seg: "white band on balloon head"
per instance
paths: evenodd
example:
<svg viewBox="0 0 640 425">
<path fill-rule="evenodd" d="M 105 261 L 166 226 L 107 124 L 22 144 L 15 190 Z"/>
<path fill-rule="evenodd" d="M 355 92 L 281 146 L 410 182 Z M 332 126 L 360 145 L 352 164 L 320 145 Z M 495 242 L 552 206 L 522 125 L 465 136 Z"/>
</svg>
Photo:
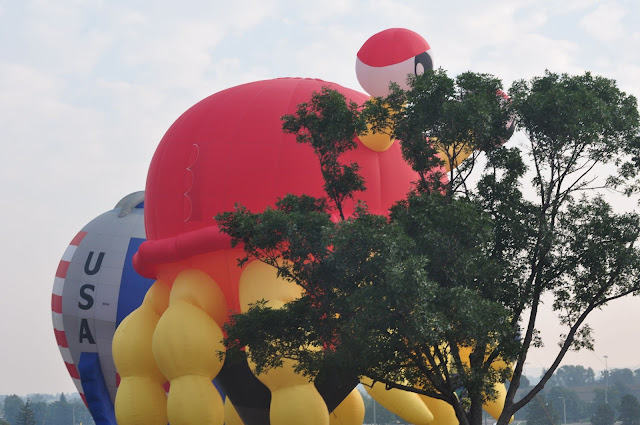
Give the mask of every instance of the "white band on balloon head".
<svg viewBox="0 0 640 425">
<path fill-rule="evenodd" d="M 402 62 L 382 67 L 376 67 L 367 65 L 357 58 L 356 63 L 356 72 L 359 83 L 366 92 L 373 97 L 386 97 L 389 93 L 389 86 L 391 82 L 395 83 L 403 90 L 410 89 L 407 82 L 410 75 L 419 75 L 425 72 L 424 66 L 420 63 L 416 63 L 416 58 L 412 57 Z M 432 51 L 428 51 L 429 57 Z"/>
</svg>

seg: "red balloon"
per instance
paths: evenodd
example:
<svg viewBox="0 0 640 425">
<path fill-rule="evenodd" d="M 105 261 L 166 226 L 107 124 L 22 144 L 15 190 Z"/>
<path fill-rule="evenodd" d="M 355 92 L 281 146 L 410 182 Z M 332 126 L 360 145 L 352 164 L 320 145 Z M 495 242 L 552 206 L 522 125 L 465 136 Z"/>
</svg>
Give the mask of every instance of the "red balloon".
<svg viewBox="0 0 640 425">
<path fill-rule="evenodd" d="M 147 240 L 140 248 L 134 260 L 135 269 L 144 276 L 155 277 L 158 264 L 182 260 L 202 253 L 229 248 L 229 238 L 220 232 L 213 217 L 220 212 L 233 210 L 235 204 L 240 203 L 257 213 L 287 194 L 325 196 L 319 163 L 310 145 L 297 143 L 294 135 L 283 133 L 281 116 L 295 113 L 298 104 L 309 101 L 313 93 L 327 87 L 337 90 L 349 99 L 362 104 L 369 96 L 338 85 L 315 79 L 286 78 L 254 82 L 226 89 L 203 100 L 185 112 L 169 129 L 158 146 L 150 166 L 146 187 L 145 214 Z M 366 202 L 371 212 L 386 215 L 393 202 L 405 196 L 418 176 L 402 158 L 398 142 L 385 152 L 374 152 L 358 141 L 358 148 L 344 155 L 344 162 L 358 162 L 368 191 L 358 193 L 357 198 Z M 345 209 L 347 213 L 352 213 L 354 202 L 348 202 Z"/>
</svg>

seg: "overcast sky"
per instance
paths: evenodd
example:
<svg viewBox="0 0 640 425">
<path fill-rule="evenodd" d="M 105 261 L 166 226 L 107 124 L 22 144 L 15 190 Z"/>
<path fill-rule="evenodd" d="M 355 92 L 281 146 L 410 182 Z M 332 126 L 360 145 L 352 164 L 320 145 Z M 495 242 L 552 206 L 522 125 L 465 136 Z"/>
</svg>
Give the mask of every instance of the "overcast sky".
<svg viewBox="0 0 640 425">
<path fill-rule="evenodd" d="M 61 358 L 52 331 L 50 308 L 51 290 L 56 267 L 71 238 L 90 220 L 113 207 L 125 194 L 144 189 L 147 168 L 158 141 L 175 119 L 195 102 L 219 90 L 250 81 L 286 76 L 319 78 L 360 90 L 354 71 L 356 53 L 367 37 L 389 27 L 405 27 L 422 34 L 431 45 L 436 65 L 454 75 L 467 70 L 492 73 L 502 78 L 507 89 L 514 80 L 542 74 L 546 68 L 556 72 L 582 73 L 585 69 L 617 80 L 623 91 L 640 96 L 640 7 L 638 1 L 538 0 L 461 1 L 457 0 L 325 0 L 321 2 L 262 0 L 225 1 L 39 0 L 0 0 L 0 197 L 1 201 L 0 254 L 4 276 L 0 294 L 0 394 L 75 391 Z M 597 313 L 590 322 L 596 332 L 596 351 L 569 357 L 565 364 L 579 364 L 603 370 L 605 354 L 611 367 L 640 368 L 640 299 L 623 300 Z M 532 352 L 526 369 L 530 376 L 549 363 L 555 339 L 546 338 L 548 348 Z M 544 329 L 554 329 L 549 313 Z"/>
</svg>

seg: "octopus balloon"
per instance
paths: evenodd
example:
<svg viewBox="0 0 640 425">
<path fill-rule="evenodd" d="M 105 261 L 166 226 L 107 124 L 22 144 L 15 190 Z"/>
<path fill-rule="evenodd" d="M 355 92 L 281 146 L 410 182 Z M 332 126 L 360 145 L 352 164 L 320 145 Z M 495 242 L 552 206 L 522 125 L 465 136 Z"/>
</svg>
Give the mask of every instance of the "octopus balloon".
<svg viewBox="0 0 640 425">
<path fill-rule="evenodd" d="M 219 229 L 213 217 L 220 212 L 232 210 L 237 201 L 257 213 L 287 194 L 324 196 L 321 171 L 311 146 L 296 143 L 294 135 L 283 134 L 281 116 L 294 113 L 297 106 L 325 87 L 337 90 L 349 100 L 362 104 L 370 95 L 380 96 L 391 81 L 404 85 L 408 73 L 419 73 L 432 67 L 430 47 L 422 37 L 405 29 L 391 29 L 372 36 L 358 53 L 356 72 L 368 95 L 332 83 L 314 79 L 286 78 L 254 82 L 222 90 L 204 99 L 182 114 L 163 136 L 152 159 L 147 178 L 145 206 L 146 241 L 141 244 L 132 261 L 139 274 L 155 280 L 140 306 L 119 325 L 113 340 L 113 355 L 121 380 L 114 406 L 119 425 L 190 425 L 201 424 L 292 425 L 302 423 L 317 425 L 363 423 L 364 409 L 358 391 L 349 386 L 345 392 L 319 388 L 295 372 L 292 362 L 255 377 L 249 364 L 229 365 L 215 354 L 224 351 L 222 327 L 232 312 L 245 312 L 250 304 L 263 299 L 276 308 L 300 296 L 301 288 L 277 277 L 274 269 L 256 260 L 238 268 L 236 259 L 242 254 Z M 346 154 L 344 160 L 357 162 L 369 190 L 359 195 L 373 213 L 386 214 L 393 202 L 404 197 L 418 176 L 402 158 L 399 145 L 392 140 L 364 136 L 357 139 L 358 148 Z M 450 406 L 406 392 L 377 391 L 374 385 L 373 395 L 414 424 L 457 424 Z M 225 403 L 211 381 L 215 379 L 227 396 Z M 347 215 L 353 212 L 354 203 L 345 206 Z M 170 382 L 168 396 L 162 384 Z"/>
</svg>

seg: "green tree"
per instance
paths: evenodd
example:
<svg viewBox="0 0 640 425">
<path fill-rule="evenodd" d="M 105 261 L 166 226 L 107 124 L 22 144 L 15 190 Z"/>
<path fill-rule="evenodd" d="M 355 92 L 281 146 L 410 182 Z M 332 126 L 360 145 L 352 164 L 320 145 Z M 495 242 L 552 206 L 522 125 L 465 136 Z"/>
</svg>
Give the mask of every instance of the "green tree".
<svg viewBox="0 0 640 425">
<path fill-rule="evenodd" d="M 606 392 L 606 396 L 605 394 L 604 383 L 603 387 L 594 389 L 594 397 L 591 401 L 589 409 L 591 414 L 594 414 L 600 404 L 608 404 L 614 408 L 619 405 L 622 398 L 626 393 L 625 389 L 618 386 L 610 386 Z"/>
<path fill-rule="evenodd" d="M 529 156 L 533 165 L 534 185 L 539 199 L 530 204 L 533 221 L 528 227 L 530 244 L 518 253 L 527 253 L 525 271 L 515 282 L 522 291 L 511 320 L 523 320 L 523 335 L 512 382 L 508 392 L 504 411 L 498 423 L 506 424 L 510 415 L 532 399 L 544 387 L 569 349 L 592 348 L 591 330 L 584 322 L 591 312 L 618 298 L 634 293 L 638 287 L 638 253 L 635 246 L 638 236 L 638 216 L 634 214 L 615 214 L 605 200 L 599 196 L 575 198 L 578 194 L 596 190 L 594 168 L 615 162 L 627 152 L 629 143 L 637 138 L 640 131 L 639 117 L 636 99 L 619 91 L 613 81 L 586 73 L 580 77 L 548 73 L 542 77 L 514 83 L 510 92 L 519 124 L 529 138 Z M 538 384 L 518 402 L 513 401 L 529 348 L 539 343 L 535 335 L 541 295 L 552 292 L 555 300 L 553 306 L 566 330 L 560 341 L 560 348 L 555 359 Z"/>
<path fill-rule="evenodd" d="M 310 102 L 299 105 L 296 116 L 283 116 L 283 128 L 285 132 L 296 134 L 297 142 L 311 145 L 318 158 L 324 182 L 324 189 L 343 221 L 345 218 L 343 204 L 346 199 L 353 198 L 355 192 L 365 190 L 364 180 L 358 173 L 359 166 L 355 163 L 345 165 L 338 160 L 341 155 L 357 147 L 354 137 L 366 131 L 366 124 L 358 110 L 359 106 L 355 102 L 345 103 L 345 97 L 336 91 L 324 88 L 319 96 L 313 96 Z M 331 121 L 323 120 L 323 116 L 331 117 Z"/>
<path fill-rule="evenodd" d="M 9 423 L 13 425 L 17 424 L 18 417 L 20 413 L 24 407 L 24 401 L 18 396 L 14 394 L 6 397 L 4 401 L 4 417 Z"/>
<path fill-rule="evenodd" d="M 591 418 L 591 423 L 594 425 L 613 425 L 615 422 L 615 416 L 613 410 L 609 404 L 605 403 L 606 404 L 600 404 Z"/>
<path fill-rule="evenodd" d="M 11 425 L 10 423 L 3 419 L 0 419 L 0 425 Z"/>
<path fill-rule="evenodd" d="M 95 423 L 89 411 L 82 400 L 79 398 L 75 398 L 68 403 L 71 405 L 72 414 L 74 419 L 76 423 L 81 423 L 84 425 L 91 425 Z"/>
<path fill-rule="evenodd" d="M 16 425 L 36 425 L 35 415 L 31 407 L 30 400 L 27 400 L 20 412 L 16 421 Z"/>
<path fill-rule="evenodd" d="M 566 407 L 566 417 L 568 422 L 577 422 L 588 417 L 585 403 L 581 401 L 576 392 L 564 387 L 555 386 L 545 391 L 545 395 L 552 403 L 560 413 L 561 411 L 563 416 Z"/>
<path fill-rule="evenodd" d="M 47 422 L 49 410 L 49 404 L 45 401 L 43 397 L 36 397 L 36 400 L 40 401 L 34 401 L 30 396 L 29 400 L 31 401 L 31 407 L 33 411 L 36 424 L 44 424 Z"/>
<path fill-rule="evenodd" d="M 636 397 L 630 394 L 628 394 L 623 396 L 618 406 L 619 416 L 618 420 L 620 421 L 622 425 L 640 425 L 640 403 Z"/>
<path fill-rule="evenodd" d="M 628 368 L 621 369 L 613 369 L 606 371 L 602 371 L 601 377 L 598 382 L 602 384 L 606 382 L 605 376 L 608 372 L 608 384 L 613 385 L 618 384 L 626 387 L 634 384 L 634 375 L 632 370 Z"/>
<path fill-rule="evenodd" d="M 505 381 L 507 370 L 484 370 L 484 374 L 470 373 L 457 344 L 496 346 L 492 359 L 513 347 L 517 332 L 509 325 L 508 311 L 497 302 L 477 296 L 475 291 L 490 290 L 492 281 L 501 270 L 489 268 L 485 259 L 492 235 L 489 219 L 474 201 L 447 196 L 461 186 L 446 185 L 448 192 L 440 194 L 439 178 L 432 179 L 427 168 L 440 161 L 430 149 L 419 154 L 424 158 L 411 164 L 424 178 L 417 182 L 416 192 L 393 209 L 390 223 L 385 217 L 370 215 L 362 205 L 349 219 L 332 222 L 332 211 L 340 210 L 337 197 L 330 195 L 327 200 L 288 196 L 276 203 L 276 207 L 255 215 L 240 206 L 235 213 L 220 214 L 217 218 L 222 228 L 245 247 L 247 258 L 258 258 L 278 268 L 280 276 L 302 285 L 306 295 L 278 311 L 258 306 L 247 315 L 233 317 L 228 342 L 248 343 L 241 335 L 248 331 L 261 337 L 250 342 L 252 358 L 259 368 L 278 366 L 283 356 L 298 360 L 302 371 L 314 376 L 327 369 L 342 368 L 355 376 L 364 375 L 397 388 L 406 377 L 412 383 L 409 389 L 449 401 L 457 410 L 457 415 L 466 421 L 466 413 L 456 394 L 464 382 L 466 398 L 472 401 L 470 415 L 481 421 L 483 399 L 493 395 L 493 382 Z M 475 110 L 484 112 L 487 121 L 496 120 L 491 111 L 504 118 L 492 143 L 497 144 L 500 136 L 505 133 L 507 115 L 500 106 L 504 103 L 496 96 L 497 82 L 494 78 L 468 75 L 459 78 L 456 84 L 442 78 L 438 80 L 448 89 L 447 105 L 454 109 L 460 104 L 475 104 Z M 303 103 L 296 116 L 285 118 L 285 130 L 298 132 L 298 142 L 334 143 L 328 138 L 309 138 L 310 125 L 329 128 L 336 115 Z M 456 127 L 466 138 L 473 128 L 462 113 L 457 120 L 442 120 L 443 134 L 431 135 L 444 145 Z M 421 225 L 430 231 L 414 241 L 410 235 L 417 224 L 413 213 L 425 222 Z M 299 350 L 311 346 L 333 346 L 335 350 Z M 344 186 L 343 199 L 360 188 Z M 328 180 L 342 179 L 345 173 L 336 172 L 324 178 Z M 311 144 L 322 162 L 324 147 Z M 397 362 L 412 366 L 403 377 Z M 433 246 L 439 240 L 450 240 L 449 246 Z M 509 342 L 497 345 L 496 338 L 506 336 Z M 270 341 L 281 340 L 284 346 L 273 347 Z M 421 370 L 426 368 L 435 379 L 428 379 Z M 395 352 L 399 357 L 391 363 L 388 355 Z M 258 320 L 259 330 L 246 320 Z M 326 100 L 314 101 L 310 105 L 324 105 Z M 437 327 L 425 326 L 425 320 L 432 321 Z M 324 98 L 331 92 L 325 91 L 315 97 Z M 402 326 L 396 332 L 390 331 L 391 327 Z M 454 328 L 451 323 L 466 324 Z M 449 363 L 449 351 L 454 357 Z"/>
<path fill-rule="evenodd" d="M 566 365 L 557 369 L 550 381 L 555 385 L 563 387 L 569 387 L 593 385 L 595 382 L 595 374 L 592 368 L 585 368 L 580 365 Z"/>
<path fill-rule="evenodd" d="M 67 398 L 63 392 L 57 401 L 50 403 L 49 408 L 49 417 L 51 424 L 56 425 L 62 425 L 66 424 L 73 423 L 73 410 L 71 404 L 67 400 Z"/>
<path fill-rule="evenodd" d="M 559 414 L 554 404 L 547 401 L 546 397 L 539 393 L 527 407 L 526 420 L 527 425 L 556 425 L 558 422 Z"/>
<path fill-rule="evenodd" d="M 371 215 L 361 205 L 350 218 L 337 204 L 362 189 L 354 163 L 348 172 L 337 166 L 329 167 L 324 180 L 347 182 L 325 199 L 287 196 L 262 213 L 253 213 L 243 208 L 216 216 L 220 227 L 245 248 L 246 260 L 255 258 L 277 267 L 280 276 L 303 287 L 304 296 L 277 311 L 259 304 L 244 315 L 234 316 L 227 330 L 229 352 L 248 344 L 259 371 L 280 365 L 284 357 L 298 361 L 300 371 L 316 378 L 323 370 L 339 368 L 399 388 L 438 398 L 452 405 L 461 424 L 481 424 L 482 404 L 495 396 L 492 385 L 510 378 L 504 411 L 497 423 L 507 425 L 509 418 L 541 392 L 569 349 L 591 348 L 591 332 L 584 322 L 592 311 L 639 289 L 640 256 L 636 248 L 640 218 L 634 214 L 616 214 L 601 196 L 577 197 L 594 190 L 593 168 L 617 161 L 640 131 L 636 100 L 620 92 L 613 81 L 588 74 L 574 77 L 549 73 L 533 80 L 516 82 L 510 91 L 511 103 L 496 95 L 501 83 L 488 75 L 465 73 L 452 81 L 440 70 L 411 79 L 408 94 L 392 87 L 391 97 L 370 103 L 364 112 L 374 127 L 400 140 L 404 157 L 419 175 L 414 191 L 392 208 L 389 217 Z M 554 295 L 554 307 L 566 329 L 556 357 L 540 381 L 520 400 L 514 401 L 529 349 L 542 343 L 536 332 L 539 305 L 544 294 Z M 295 116 L 286 119 L 287 131 L 297 132 L 301 143 L 322 142 L 314 148 L 320 160 L 334 142 L 342 153 L 353 147 L 340 138 L 310 137 L 311 124 L 322 130 L 336 120 L 332 115 L 304 104 Z M 442 152 L 448 163 L 457 164 L 458 155 L 480 148 L 485 150 L 488 162 L 476 185 L 469 184 L 477 153 L 449 172 L 446 179 L 433 167 L 442 163 Z M 507 122 L 512 113 L 530 141 L 527 149 L 498 147 L 508 135 Z M 523 154 L 532 165 L 535 200 L 526 200 L 521 191 L 526 169 Z M 344 105 L 356 123 L 347 128 L 359 129 L 357 109 Z"/>
</svg>

